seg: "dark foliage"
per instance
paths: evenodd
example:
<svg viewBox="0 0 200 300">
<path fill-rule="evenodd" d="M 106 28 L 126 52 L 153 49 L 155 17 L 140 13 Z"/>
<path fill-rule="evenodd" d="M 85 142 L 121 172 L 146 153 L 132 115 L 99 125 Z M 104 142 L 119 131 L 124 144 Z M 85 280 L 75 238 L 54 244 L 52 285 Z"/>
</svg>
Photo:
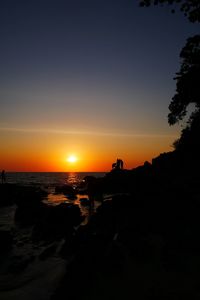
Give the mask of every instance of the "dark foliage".
<svg viewBox="0 0 200 300">
<path fill-rule="evenodd" d="M 200 151 L 199 135 L 200 129 L 200 35 L 195 35 L 195 36 L 188 38 L 186 44 L 183 48 L 180 54 L 181 62 L 180 70 L 174 79 L 176 80 L 176 92 L 169 106 L 168 122 L 171 126 L 181 121 L 186 116 L 189 104 L 194 104 L 194 110 L 190 117 L 186 127 L 182 131 L 180 138 L 174 142 L 173 147 L 183 154 L 180 155 L 186 156 L 182 153 L 190 153 L 190 156 L 196 160 L 198 152 Z M 200 0 L 141 0 L 139 5 L 146 6 L 164 4 L 172 5 L 180 9 L 191 22 L 200 22 Z"/>
<path fill-rule="evenodd" d="M 176 79 L 177 83 L 176 93 L 171 102 L 169 106 L 170 112 L 168 116 L 168 121 L 170 125 L 172 125 L 183 119 L 187 112 L 188 104 L 194 104 L 195 108 L 188 121 L 186 127 L 182 131 L 180 138 L 173 143 L 174 147 L 178 152 L 184 160 L 186 162 L 194 167 L 194 164 L 199 167 L 199 161 L 200 141 L 199 137 L 200 127 L 200 36 L 197 35 L 188 39 L 186 45 L 182 50 L 180 56 L 182 59 L 182 63 L 180 71 L 177 75 Z"/>
<path fill-rule="evenodd" d="M 140 3 L 141 6 L 146 6 L 162 4 L 175 5 L 172 7 L 176 6 L 179 7 L 180 11 L 182 11 L 187 18 L 192 22 L 200 22 L 200 1 L 198 0 L 141 0 Z M 175 12 L 175 10 L 173 7 L 172 12 Z"/>
<path fill-rule="evenodd" d="M 197 157 L 199 161 L 200 141 L 199 137 L 200 127 L 200 111 L 198 110 L 192 114 L 188 123 L 188 126 L 182 130 L 181 136 L 179 139 L 175 141 L 173 145 L 175 149 L 181 152 L 184 152 L 191 156 L 196 162 L 197 164 Z"/>
<path fill-rule="evenodd" d="M 182 59 L 182 62 L 180 70 L 175 78 L 176 82 L 176 93 L 171 102 L 169 106 L 170 112 L 168 116 L 168 121 L 170 125 L 172 125 L 183 119 L 186 114 L 188 105 L 192 103 L 196 105 L 196 111 L 199 111 L 200 107 L 200 35 L 193 36 L 195 37 L 188 38 L 187 42 L 185 46 L 182 50 L 180 54 L 180 58 Z M 195 112 L 192 116 L 189 122 L 190 124 L 194 118 L 198 116 Z"/>
</svg>

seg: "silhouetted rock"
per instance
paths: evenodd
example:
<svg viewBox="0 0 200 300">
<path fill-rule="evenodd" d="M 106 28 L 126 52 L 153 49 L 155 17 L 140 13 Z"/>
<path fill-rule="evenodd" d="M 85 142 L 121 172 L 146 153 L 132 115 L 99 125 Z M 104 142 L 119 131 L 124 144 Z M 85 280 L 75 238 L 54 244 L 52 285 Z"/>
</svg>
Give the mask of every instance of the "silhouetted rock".
<svg viewBox="0 0 200 300">
<path fill-rule="evenodd" d="M 30 225 L 35 224 L 41 217 L 42 219 L 43 212 L 44 214 L 45 205 L 42 201 L 45 196 L 46 196 L 46 192 L 42 191 L 41 189 L 30 187 L 18 187 L 18 192 L 16 197 L 15 200 L 17 207 L 15 214 L 15 221 L 20 223 L 22 225 Z"/>
<path fill-rule="evenodd" d="M 14 204 L 18 190 L 17 186 L 12 184 L 13 185 L 9 184 L 5 183 L 6 184 L 0 184 L 0 207 L 3 206 L 8 206 Z"/>
<path fill-rule="evenodd" d="M 24 255 L 26 256 L 16 255 L 18 256 L 14 256 L 13 259 L 10 264 L 9 268 L 9 272 L 17 274 L 24 271 L 29 265 L 31 263 L 35 260 L 35 256 L 33 255 Z"/>
<path fill-rule="evenodd" d="M 45 209 L 45 204 L 41 202 L 37 203 L 36 201 L 36 204 L 30 203 L 30 206 L 27 205 L 28 203 L 26 205 L 21 205 L 21 204 L 16 208 L 15 215 L 15 221 L 19 223 L 20 225 L 27 226 L 33 225 L 39 221 L 43 216 Z M 26 201 L 28 202 L 28 200 Z"/>
<path fill-rule="evenodd" d="M 76 195 L 76 191 L 75 190 L 72 186 L 68 185 L 61 185 L 63 186 L 59 186 L 55 187 L 55 193 L 62 193 L 66 195 L 74 196 Z"/>
<path fill-rule="evenodd" d="M 46 259 L 50 256 L 55 253 L 57 247 L 56 244 L 54 244 L 47 247 L 47 248 L 43 250 L 41 254 L 40 253 L 39 258 L 40 260 L 44 260 Z"/>
<path fill-rule="evenodd" d="M 90 200 L 87 198 L 80 198 L 80 201 L 81 205 L 85 206 L 89 206 L 90 204 Z"/>
<path fill-rule="evenodd" d="M 56 206 L 46 206 L 43 214 L 39 221 L 35 226 L 33 232 L 33 238 L 36 239 L 44 239 L 51 240 L 58 239 L 69 234 L 73 231 L 73 227 L 77 226 L 83 221 L 84 217 L 82 215 L 81 217 L 80 209 L 77 205 L 73 205 L 68 203 L 63 203 Z"/>
<path fill-rule="evenodd" d="M 0 230 L 0 253 L 4 253 L 10 250 L 12 246 L 13 242 L 13 237 L 10 231 L 6 230 Z"/>
<path fill-rule="evenodd" d="M 104 190 L 104 179 L 102 178 L 97 178 L 93 176 L 86 176 L 82 182 L 81 182 L 77 188 L 78 193 L 81 194 L 87 194 L 89 198 L 90 203 L 93 204 L 94 200 L 98 201 L 102 201 L 102 194 Z M 83 205 L 86 204 L 87 201 L 83 200 Z"/>
</svg>

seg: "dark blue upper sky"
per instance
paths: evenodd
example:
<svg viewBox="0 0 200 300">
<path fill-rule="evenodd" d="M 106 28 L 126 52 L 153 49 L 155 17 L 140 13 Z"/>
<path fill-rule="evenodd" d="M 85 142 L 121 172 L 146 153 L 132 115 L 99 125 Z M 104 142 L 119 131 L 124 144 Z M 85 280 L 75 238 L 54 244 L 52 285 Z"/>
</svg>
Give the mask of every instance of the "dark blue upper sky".
<svg viewBox="0 0 200 300">
<path fill-rule="evenodd" d="M 184 43 L 186 37 L 197 31 L 198 27 L 190 23 L 180 14 L 172 15 L 168 9 L 142 8 L 138 7 L 138 1 L 122 0 L 113 1 L 109 0 L 74 1 L 50 0 L 21 1 L 9 0 L 0 2 L 0 12 L 1 54 L 0 58 L 1 68 L 1 76 L 9 80 L 15 75 L 33 78 L 39 74 L 63 79 L 63 75 L 82 76 L 91 77 L 112 76 L 119 72 L 124 80 L 145 79 L 140 73 L 147 72 L 153 68 L 160 72 L 170 72 L 172 67 L 176 70 L 179 52 Z"/>
</svg>

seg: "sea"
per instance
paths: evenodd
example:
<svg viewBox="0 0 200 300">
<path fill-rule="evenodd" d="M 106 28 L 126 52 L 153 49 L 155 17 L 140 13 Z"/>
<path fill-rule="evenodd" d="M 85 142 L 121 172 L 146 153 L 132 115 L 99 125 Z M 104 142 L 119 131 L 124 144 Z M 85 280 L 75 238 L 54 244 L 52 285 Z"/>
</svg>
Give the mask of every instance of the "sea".
<svg viewBox="0 0 200 300">
<path fill-rule="evenodd" d="M 46 196 L 44 197 L 43 202 L 50 205 L 58 205 L 64 202 L 67 203 L 72 203 L 78 205 L 80 208 L 82 215 L 87 216 L 89 212 L 87 207 L 81 205 L 81 198 L 88 198 L 88 194 L 77 194 L 75 199 L 73 199 L 68 195 L 61 193 L 57 193 L 55 190 L 56 187 L 66 185 L 64 184 L 70 185 L 75 189 L 84 179 L 87 176 L 92 176 L 98 178 L 102 177 L 107 173 L 103 172 L 7 172 L 6 175 L 6 183 L 15 184 L 22 186 L 30 186 L 41 189 L 46 192 Z M 99 203 L 95 201 L 95 211 L 99 204 Z"/>
<path fill-rule="evenodd" d="M 49 300 L 56 288 L 65 274 L 68 263 L 68 259 L 63 259 L 59 254 L 64 242 L 64 239 L 53 241 L 55 242 L 37 241 L 33 241 L 32 234 L 33 226 L 26 227 L 20 226 L 15 221 L 16 205 L 0 207 L 0 231 L 11 232 L 13 237 L 13 242 L 12 249 L 6 253 L 0 258 L 0 300 L 13 300 L 19 298 L 22 300 Z M 15 184 L 25 186 L 33 186 L 41 188 L 47 191 L 47 197 L 41 201 L 54 206 L 64 202 L 73 204 L 79 206 L 81 214 L 85 217 L 81 225 L 87 224 L 91 211 L 89 207 L 82 205 L 81 198 L 86 199 L 88 195 L 79 195 L 74 199 L 68 199 L 67 195 L 55 193 L 55 187 L 60 185 L 69 184 L 75 187 L 87 176 L 103 177 L 106 173 L 82 172 L 58 172 L 52 173 L 42 172 L 38 173 L 18 172 L 6 172 L 6 182 L 9 184 Z M 46 252 L 53 245 L 55 251 L 44 259 L 41 259 L 41 254 Z M 97 201 L 95 201 L 93 210 L 94 214 L 99 205 L 102 205 Z"/>
<path fill-rule="evenodd" d="M 103 172 L 9 172 L 7 173 L 6 174 L 6 181 L 7 183 L 18 184 L 25 186 L 37 186 L 45 188 L 49 188 L 61 185 L 67 184 L 71 185 L 75 187 L 87 176 L 102 177 L 107 173 Z"/>
</svg>

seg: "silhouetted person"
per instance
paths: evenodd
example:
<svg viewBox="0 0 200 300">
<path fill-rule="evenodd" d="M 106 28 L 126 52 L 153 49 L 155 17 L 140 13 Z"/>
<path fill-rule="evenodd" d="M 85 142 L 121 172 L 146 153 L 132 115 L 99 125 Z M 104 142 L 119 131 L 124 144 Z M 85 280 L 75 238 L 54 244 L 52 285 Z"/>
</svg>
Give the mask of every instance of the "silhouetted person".
<svg viewBox="0 0 200 300">
<path fill-rule="evenodd" d="M 5 170 L 2 170 L 1 174 L 1 178 L 2 184 L 6 182 Z"/>
<path fill-rule="evenodd" d="M 116 163 L 113 163 L 112 165 L 112 169 L 115 169 L 116 167 Z"/>
<path fill-rule="evenodd" d="M 123 169 L 123 164 L 124 166 L 123 160 L 119 159 L 119 168 L 122 169 Z"/>
<path fill-rule="evenodd" d="M 123 163 L 124 165 L 123 160 L 117 158 L 116 163 L 113 163 L 112 166 L 113 171 L 114 170 L 118 170 L 123 169 Z"/>
<path fill-rule="evenodd" d="M 120 159 L 117 159 L 116 164 L 116 169 L 120 169 Z"/>
</svg>

